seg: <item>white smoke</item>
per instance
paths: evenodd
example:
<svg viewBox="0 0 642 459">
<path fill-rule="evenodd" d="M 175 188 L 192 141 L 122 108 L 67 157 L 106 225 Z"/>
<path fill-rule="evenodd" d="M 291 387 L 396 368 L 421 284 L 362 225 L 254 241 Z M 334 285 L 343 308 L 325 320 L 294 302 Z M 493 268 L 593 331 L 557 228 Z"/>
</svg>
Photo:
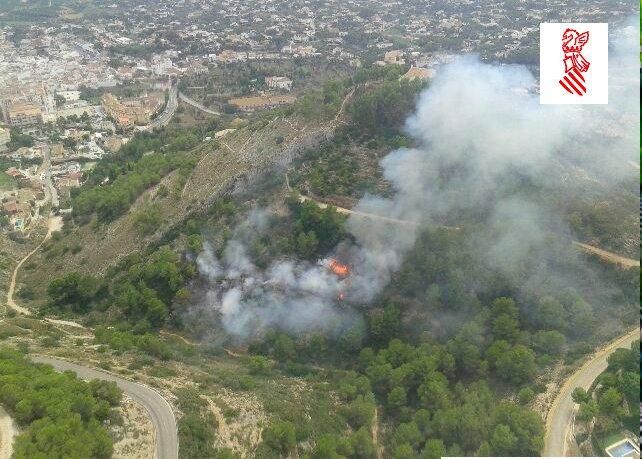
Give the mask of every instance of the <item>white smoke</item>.
<svg viewBox="0 0 642 459">
<path fill-rule="evenodd" d="M 440 69 L 430 88 L 421 94 L 416 112 L 407 122 L 407 131 L 418 143 L 417 148 L 404 148 L 391 152 L 381 162 L 385 178 L 394 186 L 395 194 L 390 200 L 368 195 L 355 208 L 360 212 L 391 216 L 401 220 L 438 224 L 448 222 L 451 215 L 483 208 L 490 216 L 494 234 L 476 242 L 486 247 L 489 266 L 509 273 L 532 256 L 535 247 L 545 251 L 545 236 L 553 225 L 566 237 L 565 230 L 546 204 L 514 196 L 503 196 L 506 179 L 515 172 L 537 185 L 556 186 L 568 175 L 569 164 L 575 172 L 579 166 L 594 180 L 600 179 L 611 184 L 639 175 L 637 148 L 639 140 L 639 81 L 637 47 L 638 27 L 631 24 L 613 36 L 610 65 L 610 103 L 606 105 L 540 105 L 534 76 L 523 66 L 482 64 L 475 56 L 462 57 Z M 370 300 L 385 286 L 405 255 L 415 245 L 416 227 L 351 217 L 347 225 L 360 249 L 360 260 L 354 264 L 364 268 L 354 294 Z M 443 178 L 444 170 L 450 173 L 447 182 Z"/>
<path fill-rule="evenodd" d="M 567 237 L 565 226 L 544 203 L 511 194 L 505 179 L 516 173 L 539 186 L 557 185 L 579 169 L 592 180 L 614 183 L 640 174 L 630 163 L 636 163 L 639 130 L 637 37 L 640 31 L 633 25 L 614 35 L 610 52 L 610 103 L 605 106 L 567 106 L 541 105 L 535 92 L 536 80 L 526 67 L 482 64 L 476 57 L 462 57 L 442 67 L 428 89 L 420 95 L 416 112 L 407 122 L 407 132 L 416 142 L 417 147 L 394 150 L 381 161 L 384 177 L 391 183 L 395 193 L 391 199 L 368 195 L 354 207 L 358 212 L 386 216 L 388 220 L 351 215 L 346 225 L 355 242 L 346 249 L 354 269 L 347 292 L 349 303 L 369 303 L 382 291 L 413 246 L 423 225 L 450 223 L 457 216 L 483 209 L 487 216 L 488 230 L 471 236 L 471 242 L 482 246 L 489 267 L 509 275 L 529 264 L 523 284 L 527 289 L 540 282 L 540 269 L 533 257 L 547 251 L 547 238 L 552 226 L 557 228 L 561 236 Z M 227 244 L 219 261 L 208 244 L 197 260 L 199 271 L 211 283 L 205 307 L 218 311 L 226 331 L 243 339 L 273 327 L 296 333 L 315 330 L 331 333 L 344 330 L 358 321 L 357 315 L 335 301 L 343 286 L 323 267 L 298 262 L 278 261 L 262 271 L 252 263 L 246 252 L 246 240 L 238 234 Z M 237 232 L 249 235 L 265 227 L 265 213 L 253 213 Z"/>
<path fill-rule="evenodd" d="M 244 243 L 234 239 L 226 245 L 222 261 L 217 259 L 210 244 L 206 244 L 203 251 L 197 258 L 197 264 L 202 275 L 208 279 L 209 287 L 205 303 L 219 312 L 222 323 L 228 332 L 239 338 L 254 336 L 270 328 L 277 328 L 293 333 L 304 331 L 316 331 L 335 335 L 359 322 L 354 312 L 339 308 L 335 303 L 341 289 L 338 277 L 329 273 L 325 267 L 304 262 L 278 261 L 264 270 L 258 269 L 246 256 Z"/>
</svg>

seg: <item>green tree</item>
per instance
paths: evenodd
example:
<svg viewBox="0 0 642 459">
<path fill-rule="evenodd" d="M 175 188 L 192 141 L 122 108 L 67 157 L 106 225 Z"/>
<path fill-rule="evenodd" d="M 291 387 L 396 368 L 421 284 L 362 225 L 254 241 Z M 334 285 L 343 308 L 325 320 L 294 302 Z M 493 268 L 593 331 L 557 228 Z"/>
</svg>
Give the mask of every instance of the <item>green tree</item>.
<svg viewBox="0 0 642 459">
<path fill-rule="evenodd" d="M 60 278 L 55 279 L 48 285 L 47 292 L 51 305 L 57 308 L 63 309 L 68 308 L 74 312 L 85 312 L 91 309 L 95 301 L 99 286 L 97 279 L 89 275 L 83 275 L 76 272 L 72 272 Z"/>
<path fill-rule="evenodd" d="M 409 422 L 405 423 L 401 423 L 397 428 L 393 434 L 391 441 L 393 445 L 400 446 L 404 444 L 408 444 L 414 447 L 418 446 L 423 437 L 417 425 L 413 422 Z"/>
<path fill-rule="evenodd" d="M 420 456 L 421 459 L 441 459 L 446 453 L 446 449 L 442 440 L 432 438 L 434 439 L 428 439 L 425 444 Z"/>
<path fill-rule="evenodd" d="M 411 445 L 407 443 L 404 443 L 394 448 L 393 459 L 412 459 L 416 458 L 416 454 Z"/>
<path fill-rule="evenodd" d="M 372 342 L 380 346 L 387 344 L 390 339 L 398 335 L 401 325 L 400 309 L 395 304 L 389 304 L 385 306 L 383 310 L 375 310 L 368 316 L 369 328 L 368 336 Z"/>
<path fill-rule="evenodd" d="M 417 393 L 422 404 L 426 408 L 430 411 L 447 408 L 451 405 L 451 394 L 448 386 L 448 382 L 444 375 L 438 372 L 434 372 L 421 384 L 417 390 Z"/>
<path fill-rule="evenodd" d="M 609 388 L 600 395 L 598 399 L 598 404 L 600 413 L 609 416 L 620 411 L 620 406 L 622 402 L 622 395 L 614 388 Z"/>
<path fill-rule="evenodd" d="M 533 411 L 526 410 L 521 406 L 506 402 L 502 402 L 497 407 L 494 413 L 493 422 L 497 425 L 505 425 L 509 427 L 511 432 L 516 436 L 517 440 L 512 451 L 507 455 L 514 456 L 537 456 L 543 447 L 544 426 L 541 417 Z"/>
<path fill-rule="evenodd" d="M 387 399 L 387 405 L 389 409 L 395 411 L 406 405 L 406 390 L 402 387 L 399 386 L 392 389 L 389 393 Z"/>
<path fill-rule="evenodd" d="M 375 449 L 372 440 L 371 432 L 366 427 L 362 427 L 352 434 L 349 439 L 352 452 L 351 458 L 352 457 L 359 459 L 369 459 L 375 457 Z"/>
<path fill-rule="evenodd" d="M 536 372 L 535 355 L 533 351 L 522 345 L 516 345 L 507 352 L 498 357 L 496 363 L 497 374 L 503 379 L 517 386 L 529 381 L 532 379 Z"/>
<path fill-rule="evenodd" d="M 566 337 L 556 330 L 550 330 L 548 331 L 538 331 L 533 338 L 534 346 L 536 350 L 552 356 L 556 356 L 561 354 L 566 343 Z"/>
<path fill-rule="evenodd" d="M 591 400 L 584 402 L 580 403 L 579 410 L 577 415 L 577 419 L 583 422 L 587 422 L 592 420 L 598 413 L 599 409 L 596 402 Z"/>
<path fill-rule="evenodd" d="M 540 328 L 547 330 L 563 330 L 567 326 L 564 308 L 558 300 L 549 296 L 550 297 L 545 297 L 540 300 L 537 306 L 535 319 Z"/>
<path fill-rule="evenodd" d="M 496 456 L 510 456 L 516 448 L 517 438 L 512 432 L 509 426 L 500 424 L 495 427 L 492 435 L 490 444 Z"/>
<path fill-rule="evenodd" d="M 80 380 L 72 373 L 57 373 L 50 366 L 34 364 L 17 352 L 0 347 L 0 365 L 3 369 L 0 376 L 0 396 L 3 404 L 19 425 L 21 431 L 14 441 L 14 458 L 50 458 L 89 457 L 101 459 L 112 457 L 112 441 L 105 428 L 105 423 L 111 416 L 111 409 L 107 401 L 100 399 L 93 395 L 92 387 L 97 387 L 95 382 L 86 383 Z"/>
<path fill-rule="evenodd" d="M 100 400 L 104 400 L 111 406 L 118 406 L 122 398 L 122 391 L 115 382 L 100 380 L 92 380 L 89 384 L 93 396 Z"/>
<path fill-rule="evenodd" d="M 312 459 L 340 459 L 345 457 L 337 453 L 337 439 L 334 435 L 328 434 L 321 434 L 318 439 L 314 450 L 312 454 Z"/>
<path fill-rule="evenodd" d="M 317 251 L 319 244 L 317 237 L 314 231 L 310 231 L 306 233 L 302 232 L 297 236 L 296 243 L 297 250 L 298 254 L 305 258 L 313 258 Z"/>
<path fill-rule="evenodd" d="M 370 394 L 369 396 L 358 395 L 348 406 L 343 408 L 342 412 L 347 421 L 353 428 L 357 429 L 364 426 L 369 427 L 371 424 L 374 417 L 375 405 L 373 398 Z"/>
<path fill-rule="evenodd" d="M 269 425 L 263 432 L 262 438 L 264 443 L 274 450 L 283 454 L 286 454 L 294 450 L 296 443 L 296 430 L 293 424 L 287 421 L 278 421 Z"/>
<path fill-rule="evenodd" d="M 576 387 L 572 392 L 572 398 L 575 403 L 579 404 L 588 402 L 590 399 L 590 397 L 586 390 L 580 387 Z"/>
<path fill-rule="evenodd" d="M 66 98 L 58 94 L 55 94 L 54 96 L 54 100 L 57 107 L 59 107 L 63 106 L 66 102 Z"/>
<path fill-rule="evenodd" d="M 533 390 L 531 388 L 527 387 L 526 388 L 522 388 L 518 393 L 518 398 L 521 404 L 527 404 L 531 402 L 534 398 L 535 394 Z"/>
<path fill-rule="evenodd" d="M 626 399 L 630 401 L 635 400 L 640 396 L 639 388 L 640 390 L 640 379 L 639 372 L 624 372 L 621 376 L 618 382 L 618 388 Z"/>
<path fill-rule="evenodd" d="M 296 350 L 294 341 L 290 337 L 285 334 L 279 334 L 274 343 L 274 348 L 273 352 L 276 359 L 282 361 L 286 361 L 295 359 L 296 355 Z"/>
<path fill-rule="evenodd" d="M 270 373 L 272 368 L 272 362 L 267 358 L 263 356 L 251 356 L 248 361 L 249 365 L 250 373 L 255 374 L 262 375 L 266 375 Z"/>
</svg>

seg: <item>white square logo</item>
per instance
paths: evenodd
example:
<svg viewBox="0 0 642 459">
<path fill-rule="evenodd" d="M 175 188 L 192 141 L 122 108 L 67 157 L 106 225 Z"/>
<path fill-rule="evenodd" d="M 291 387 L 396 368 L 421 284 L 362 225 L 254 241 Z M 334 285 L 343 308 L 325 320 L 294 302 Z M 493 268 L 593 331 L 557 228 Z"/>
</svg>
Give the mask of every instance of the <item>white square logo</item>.
<svg viewBox="0 0 642 459">
<path fill-rule="evenodd" d="M 608 104 L 608 23 L 540 23 L 540 104 Z"/>
</svg>

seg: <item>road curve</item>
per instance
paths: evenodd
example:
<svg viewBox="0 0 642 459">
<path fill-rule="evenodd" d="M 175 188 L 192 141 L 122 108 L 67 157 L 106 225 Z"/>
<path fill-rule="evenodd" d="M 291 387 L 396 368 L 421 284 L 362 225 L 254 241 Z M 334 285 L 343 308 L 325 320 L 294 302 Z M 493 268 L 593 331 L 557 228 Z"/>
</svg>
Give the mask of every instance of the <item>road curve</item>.
<svg viewBox="0 0 642 459">
<path fill-rule="evenodd" d="M 191 106 L 205 113 L 216 116 L 221 114 L 219 112 L 206 108 L 205 106 L 195 101 L 187 96 L 181 92 L 179 92 L 178 95 L 179 99 Z"/>
<path fill-rule="evenodd" d="M 574 418 L 576 406 L 571 397 L 572 391 L 577 387 L 588 389 L 596 378 L 607 368 L 607 358 L 618 348 L 628 347 L 641 336 L 638 328 L 616 339 L 600 349 L 581 367 L 566 380 L 552 404 L 547 416 L 544 442 L 543 457 L 559 457 L 568 455 L 567 446 L 570 439 L 570 429 Z"/>
<path fill-rule="evenodd" d="M 137 127 L 137 130 L 142 131 L 150 131 L 164 126 L 168 124 L 172 118 L 178 106 L 178 95 L 177 86 L 173 85 L 170 90 L 168 100 L 165 109 L 156 118 L 151 121 L 151 123 L 145 126 L 141 126 Z"/>
<path fill-rule="evenodd" d="M 34 355 L 30 357 L 34 362 L 48 364 L 58 371 L 74 371 L 81 379 L 98 379 L 116 382 L 119 388 L 130 397 L 142 405 L 147 410 L 155 429 L 155 458 L 160 459 L 178 459 L 178 434 L 175 416 L 169 403 L 157 392 L 149 387 L 100 370 L 90 368 L 59 359 L 46 356 Z"/>
</svg>

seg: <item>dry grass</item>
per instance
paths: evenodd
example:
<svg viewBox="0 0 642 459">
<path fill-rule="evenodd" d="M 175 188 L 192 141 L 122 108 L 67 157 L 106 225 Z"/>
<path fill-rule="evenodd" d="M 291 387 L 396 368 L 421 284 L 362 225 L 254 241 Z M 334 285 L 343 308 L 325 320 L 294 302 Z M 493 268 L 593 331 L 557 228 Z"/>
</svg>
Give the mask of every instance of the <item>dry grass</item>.
<svg viewBox="0 0 642 459">
<path fill-rule="evenodd" d="M 112 432 L 115 438 L 113 458 L 142 459 L 152 459 L 154 456 L 155 434 L 153 426 L 150 419 L 145 410 L 142 406 L 127 396 L 123 396 L 123 399 L 118 410 L 123 419 L 123 425 L 112 429 Z"/>
</svg>

